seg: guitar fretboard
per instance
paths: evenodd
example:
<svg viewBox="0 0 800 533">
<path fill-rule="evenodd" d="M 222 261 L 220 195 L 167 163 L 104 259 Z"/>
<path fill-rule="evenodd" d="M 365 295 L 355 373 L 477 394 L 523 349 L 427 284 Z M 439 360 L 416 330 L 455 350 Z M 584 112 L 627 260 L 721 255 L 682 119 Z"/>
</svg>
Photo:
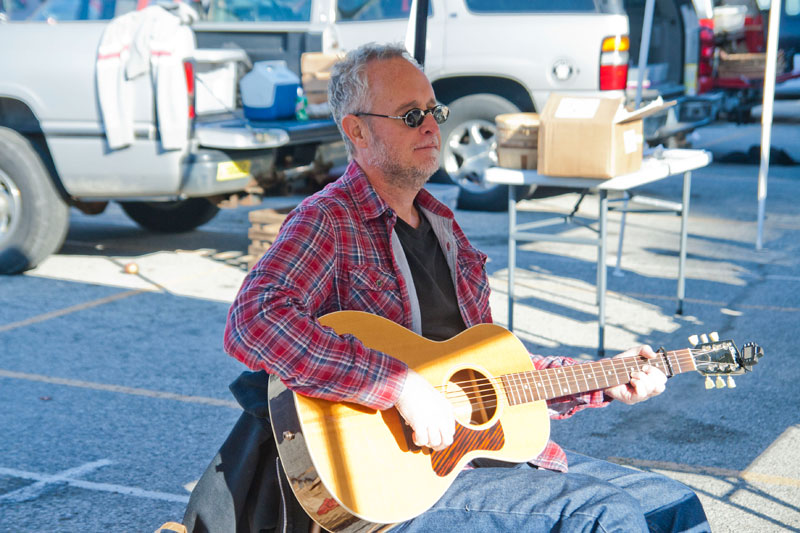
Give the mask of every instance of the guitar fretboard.
<svg viewBox="0 0 800 533">
<path fill-rule="evenodd" d="M 551 399 L 596 390 L 630 382 L 631 372 L 639 370 L 647 364 L 658 368 L 668 376 L 690 371 L 696 370 L 695 361 L 690 349 L 660 353 L 657 358 L 649 359 L 639 356 L 607 359 L 562 367 L 507 374 L 501 377 L 510 405 Z"/>
</svg>

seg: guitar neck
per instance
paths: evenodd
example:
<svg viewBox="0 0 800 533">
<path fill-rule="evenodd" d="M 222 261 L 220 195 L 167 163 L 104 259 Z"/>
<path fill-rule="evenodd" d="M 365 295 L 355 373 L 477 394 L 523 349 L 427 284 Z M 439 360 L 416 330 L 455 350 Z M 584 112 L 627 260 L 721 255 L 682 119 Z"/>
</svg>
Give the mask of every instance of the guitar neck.
<svg viewBox="0 0 800 533">
<path fill-rule="evenodd" d="M 630 382 L 631 372 L 639 370 L 645 365 L 650 365 L 658 368 L 668 376 L 696 370 L 695 360 L 689 348 L 660 354 L 656 358 L 648 359 L 638 355 L 618 358 L 613 358 L 562 367 L 506 374 L 501 377 L 510 405 L 556 398 L 610 387 Z"/>
</svg>

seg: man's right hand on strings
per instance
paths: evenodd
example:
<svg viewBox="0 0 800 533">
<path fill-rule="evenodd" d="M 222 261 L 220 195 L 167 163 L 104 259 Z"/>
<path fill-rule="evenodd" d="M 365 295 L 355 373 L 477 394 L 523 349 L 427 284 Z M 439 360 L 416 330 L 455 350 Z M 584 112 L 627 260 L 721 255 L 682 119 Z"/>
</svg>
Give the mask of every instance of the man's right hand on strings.
<svg viewBox="0 0 800 533">
<path fill-rule="evenodd" d="M 401 415 L 413 430 L 413 441 L 418 446 L 428 447 L 438 451 L 443 449 L 452 444 L 455 430 L 455 415 L 452 405 L 448 402 L 443 394 L 438 391 L 420 375 L 409 368 L 403 389 L 395 405 Z"/>
</svg>

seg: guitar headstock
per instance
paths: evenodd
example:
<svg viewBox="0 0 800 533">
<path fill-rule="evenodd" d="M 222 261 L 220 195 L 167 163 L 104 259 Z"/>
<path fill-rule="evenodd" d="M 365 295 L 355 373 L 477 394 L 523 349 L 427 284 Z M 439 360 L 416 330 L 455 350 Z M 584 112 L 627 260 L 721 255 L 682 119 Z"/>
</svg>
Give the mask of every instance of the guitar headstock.
<svg viewBox="0 0 800 533">
<path fill-rule="evenodd" d="M 691 335 L 688 340 L 694 345 L 691 351 L 697 371 L 706 376 L 706 388 L 722 388 L 726 385 L 721 376 L 727 375 L 727 387 L 736 387 L 732 375 L 751 371 L 753 367 L 763 355 L 763 349 L 755 343 L 746 343 L 740 351 L 732 340 L 720 340 L 716 331 L 706 335 Z M 712 375 L 717 377 L 715 382 L 711 380 Z"/>
</svg>

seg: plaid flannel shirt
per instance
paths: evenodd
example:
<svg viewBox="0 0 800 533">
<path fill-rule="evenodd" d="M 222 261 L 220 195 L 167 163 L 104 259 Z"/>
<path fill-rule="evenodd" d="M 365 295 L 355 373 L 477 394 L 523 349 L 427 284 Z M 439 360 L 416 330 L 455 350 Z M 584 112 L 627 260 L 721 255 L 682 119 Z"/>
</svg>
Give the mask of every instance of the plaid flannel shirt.
<svg viewBox="0 0 800 533">
<path fill-rule="evenodd" d="M 307 198 L 289 214 L 276 240 L 248 274 L 229 312 L 224 338 L 225 351 L 251 368 L 276 374 L 288 388 L 300 394 L 336 401 L 354 402 L 379 410 L 393 406 L 402 389 L 407 371 L 406 364 L 391 356 L 366 347 L 352 336 L 338 336 L 318 323 L 316 318 L 337 310 L 360 310 L 385 317 L 410 329 L 412 316 L 407 285 L 399 272 L 391 247 L 391 236 L 397 216 L 371 186 L 359 166 L 353 161 L 341 178 L 318 193 Z M 492 321 L 489 303 L 489 286 L 485 268 L 486 256 L 471 246 L 450 210 L 423 189 L 417 197 L 418 205 L 436 215 L 450 220 L 457 253 L 455 282 L 460 312 L 467 327 Z M 565 418 L 586 407 L 600 407 L 607 403 L 601 391 L 549 400 L 551 418 Z M 532 464 L 545 468 L 566 472 L 567 462 L 563 450 L 552 441 Z M 532 356 L 533 365 L 539 369 L 575 364 L 570 358 Z"/>
</svg>

